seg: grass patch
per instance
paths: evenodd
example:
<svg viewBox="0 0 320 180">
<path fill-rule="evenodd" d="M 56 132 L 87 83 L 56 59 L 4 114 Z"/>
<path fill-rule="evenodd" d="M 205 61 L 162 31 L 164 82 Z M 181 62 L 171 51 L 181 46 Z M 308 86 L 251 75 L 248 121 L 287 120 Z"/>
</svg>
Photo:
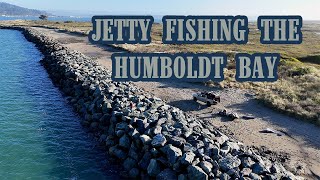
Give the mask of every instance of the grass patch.
<svg viewBox="0 0 320 180">
<path fill-rule="evenodd" d="M 263 102 L 269 106 L 273 107 L 278 110 L 282 111 L 300 118 L 300 119 L 309 120 L 319 125 L 320 125 L 320 70 L 315 67 L 308 64 L 305 64 L 295 59 L 288 59 L 286 60 L 282 60 L 280 64 L 278 73 L 280 78 L 277 82 L 272 83 L 268 88 L 262 88 L 257 91 L 258 95 L 257 97 Z"/>
</svg>

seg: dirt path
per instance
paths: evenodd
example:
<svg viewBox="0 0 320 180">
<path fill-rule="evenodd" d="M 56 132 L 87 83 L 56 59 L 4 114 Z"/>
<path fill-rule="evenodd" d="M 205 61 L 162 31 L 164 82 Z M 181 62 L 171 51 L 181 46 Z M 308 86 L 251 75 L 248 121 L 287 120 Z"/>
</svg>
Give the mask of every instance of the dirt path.
<svg viewBox="0 0 320 180">
<path fill-rule="evenodd" d="M 185 111 L 213 124 L 220 129 L 231 136 L 244 143 L 245 145 L 258 147 L 266 156 L 274 157 L 285 160 L 285 164 L 289 170 L 300 173 L 311 179 L 317 176 L 320 177 L 320 128 L 308 123 L 303 122 L 276 112 L 261 105 L 255 100 L 253 95 L 249 91 L 234 89 L 214 90 L 221 95 L 221 103 L 215 106 L 207 107 L 203 104 L 192 101 L 192 93 L 198 91 L 208 89 L 208 88 L 200 84 L 181 82 L 168 82 L 164 83 L 152 82 L 137 82 L 136 85 L 152 93 L 156 96 L 165 100 L 170 104 L 180 108 Z M 69 47 L 95 59 L 107 68 L 111 69 L 111 54 L 120 51 L 108 46 L 98 46 L 89 44 L 86 37 L 68 33 L 64 33 L 49 29 L 39 28 L 34 28 L 48 35 Z M 232 121 L 213 115 L 224 108 L 237 112 L 240 116 L 249 115 L 256 117 L 254 120 L 248 120 L 240 119 Z M 271 128 L 285 133 L 287 135 L 281 136 L 274 134 L 261 133 L 260 131 L 266 128 Z M 272 150 L 272 152 L 264 151 L 266 149 Z"/>
</svg>

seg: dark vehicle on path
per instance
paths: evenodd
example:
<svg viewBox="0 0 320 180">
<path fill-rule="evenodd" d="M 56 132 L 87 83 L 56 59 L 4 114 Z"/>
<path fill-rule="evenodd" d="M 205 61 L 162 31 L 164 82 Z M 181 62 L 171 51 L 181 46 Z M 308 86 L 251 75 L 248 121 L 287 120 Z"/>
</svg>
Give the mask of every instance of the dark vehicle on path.
<svg viewBox="0 0 320 180">
<path fill-rule="evenodd" d="M 220 96 L 211 91 L 209 92 L 200 92 L 193 94 L 193 100 L 196 101 L 201 101 L 207 104 L 207 106 L 209 106 L 217 104 L 219 101 L 220 103 Z"/>
</svg>

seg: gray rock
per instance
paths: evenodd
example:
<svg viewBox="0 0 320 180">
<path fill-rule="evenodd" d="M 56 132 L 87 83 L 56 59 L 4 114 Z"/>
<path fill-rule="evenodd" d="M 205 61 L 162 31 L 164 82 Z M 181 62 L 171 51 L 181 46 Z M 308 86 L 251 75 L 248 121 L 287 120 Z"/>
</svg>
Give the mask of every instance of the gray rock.
<svg viewBox="0 0 320 180">
<path fill-rule="evenodd" d="M 129 149 L 131 145 L 131 141 L 128 135 L 126 135 L 126 134 L 122 136 L 119 141 L 119 145 L 124 148 L 127 149 Z"/>
<path fill-rule="evenodd" d="M 199 164 L 202 169 L 208 174 L 212 171 L 213 165 L 210 163 L 206 161 L 201 161 Z"/>
<path fill-rule="evenodd" d="M 226 156 L 229 152 L 231 148 L 227 145 L 225 146 L 220 149 L 220 153 L 222 156 Z"/>
<path fill-rule="evenodd" d="M 231 152 L 235 151 L 239 151 L 240 149 L 240 145 L 239 147 L 238 143 L 228 141 L 224 144 L 230 147 Z"/>
<path fill-rule="evenodd" d="M 189 165 L 187 169 L 188 173 L 188 178 L 192 180 L 198 180 L 196 179 L 207 180 L 208 178 L 208 176 L 200 167 L 191 165 L 190 166 Z"/>
<path fill-rule="evenodd" d="M 271 173 L 285 173 L 286 172 L 285 168 L 281 165 L 277 163 L 275 163 L 275 165 L 274 163 L 270 169 Z"/>
<path fill-rule="evenodd" d="M 193 133 L 192 129 L 190 129 L 186 130 L 184 133 L 183 131 L 183 135 L 186 139 L 187 138 Z"/>
<path fill-rule="evenodd" d="M 221 135 L 220 137 L 216 137 L 216 141 L 221 145 L 230 139 L 225 135 Z"/>
<path fill-rule="evenodd" d="M 219 155 L 220 151 L 220 147 L 219 149 L 215 144 L 212 148 L 212 154 L 215 155 Z"/>
<path fill-rule="evenodd" d="M 226 172 L 233 168 L 237 168 L 236 167 L 240 166 L 241 162 L 239 158 L 238 160 L 238 158 L 231 155 L 229 155 L 223 158 L 219 161 L 219 166 L 220 166 L 222 170 Z"/>
<path fill-rule="evenodd" d="M 234 178 L 240 178 L 240 174 L 239 173 L 238 168 L 233 168 L 235 169 L 230 169 L 227 173 L 228 175 Z"/>
<path fill-rule="evenodd" d="M 199 149 L 204 147 L 205 146 L 203 141 L 198 140 L 196 141 L 197 143 L 195 145 L 196 149 Z"/>
<path fill-rule="evenodd" d="M 165 118 L 160 118 L 157 122 L 157 126 L 160 126 L 166 122 L 168 120 Z"/>
<path fill-rule="evenodd" d="M 186 142 L 187 141 L 183 138 L 175 136 L 174 135 L 171 139 L 170 137 L 169 143 L 177 147 L 182 147 Z"/>
<path fill-rule="evenodd" d="M 112 146 L 114 147 L 109 148 L 109 154 L 116 157 L 121 160 L 125 160 L 127 156 L 127 154 L 121 149 L 117 146 Z"/>
<path fill-rule="evenodd" d="M 159 114 L 153 113 L 153 115 L 152 113 L 148 119 L 148 121 L 153 122 L 157 121 L 159 117 Z"/>
<path fill-rule="evenodd" d="M 97 86 L 93 95 L 95 96 L 93 97 L 97 97 L 101 96 L 101 94 L 102 92 L 100 87 L 98 86 Z"/>
<path fill-rule="evenodd" d="M 116 136 L 118 137 L 122 137 L 125 133 L 125 131 L 123 130 L 120 130 L 116 131 Z"/>
<path fill-rule="evenodd" d="M 153 157 L 157 157 L 161 154 L 160 153 L 156 148 L 152 148 L 150 151 L 150 153 L 151 153 Z"/>
<path fill-rule="evenodd" d="M 160 172 L 161 171 L 160 166 L 156 159 L 151 159 L 147 169 L 147 173 L 152 177 L 156 177 Z"/>
<path fill-rule="evenodd" d="M 156 179 L 159 180 L 175 180 L 177 179 L 177 175 L 176 172 L 168 168 L 164 170 L 157 175 Z"/>
<path fill-rule="evenodd" d="M 168 161 L 171 166 L 173 166 L 176 162 L 179 157 L 182 156 L 182 152 L 179 148 L 172 146 L 174 145 L 168 144 L 170 145 L 166 145 L 163 150 L 167 156 Z"/>
<path fill-rule="evenodd" d="M 213 166 L 213 168 L 215 168 L 219 169 L 220 167 L 218 162 L 217 161 L 213 161 L 211 162 Z"/>
<path fill-rule="evenodd" d="M 147 170 L 149 164 L 152 157 L 151 153 L 150 152 L 146 152 L 140 161 L 138 165 L 139 165 L 139 167 L 143 170 Z"/>
<path fill-rule="evenodd" d="M 150 144 L 151 140 L 151 138 L 147 135 L 142 135 L 140 136 L 140 140 L 141 140 L 143 144 Z"/>
<path fill-rule="evenodd" d="M 196 158 L 192 163 L 193 166 L 196 166 L 197 165 L 201 162 L 199 158 Z"/>
<path fill-rule="evenodd" d="M 204 156 L 204 148 L 199 148 L 201 149 L 197 149 L 197 153 L 202 157 Z"/>
<path fill-rule="evenodd" d="M 181 172 L 185 170 L 185 167 L 181 164 L 179 160 L 177 160 L 177 161 L 173 166 L 172 168 L 175 172 L 179 173 L 177 172 Z"/>
<path fill-rule="evenodd" d="M 167 158 L 163 157 L 165 156 L 159 156 L 161 157 L 157 158 L 157 161 L 163 165 L 164 166 L 168 166 L 168 163 Z"/>
<path fill-rule="evenodd" d="M 258 174 L 252 173 L 250 173 L 249 177 L 254 180 L 261 180 L 261 178 Z"/>
<path fill-rule="evenodd" d="M 181 163 L 185 165 L 191 165 L 194 159 L 195 155 L 193 152 L 186 152 L 188 153 L 184 153 L 181 159 Z"/>
<path fill-rule="evenodd" d="M 130 171 L 132 168 L 136 167 L 137 163 L 137 161 L 129 157 L 124 161 L 123 166 L 126 171 Z"/>
<path fill-rule="evenodd" d="M 187 175 L 181 174 L 178 176 L 178 180 L 187 180 L 187 178 L 188 180 Z"/>
<path fill-rule="evenodd" d="M 162 128 L 163 131 L 171 132 L 175 130 L 175 128 L 171 125 L 167 124 L 163 124 L 162 126 L 163 130 Z"/>
<path fill-rule="evenodd" d="M 255 165 L 255 162 L 249 157 L 245 157 L 241 159 L 243 167 L 247 168 L 251 168 L 254 163 Z"/>
<path fill-rule="evenodd" d="M 229 180 L 232 178 L 226 173 L 224 173 L 220 175 L 220 180 Z"/>
<path fill-rule="evenodd" d="M 135 129 L 131 130 L 133 131 L 129 131 L 129 135 L 133 138 L 136 139 L 140 139 L 140 133 Z"/>
<path fill-rule="evenodd" d="M 164 146 L 167 141 L 165 137 L 161 134 L 156 134 L 158 135 L 154 136 L 152 141 L 151 144 L 153 147 L 160 147 Z"/>
<path fill-rule="evenodd" d="M 161 126 L 157 126 L 153 128 L 152 133 L 154 135 L 161 134 L 162 128 Z"/>
<path fill-rule="evenodd" d="M 248 177 L 252 171 L 250 168 L 243 168 L 241 172 L 242 176 Z"/>
<path fill-rule="evenodd" d="M 136 146 L 135 147 L 134 143 L 132 143 L 130 149 L 128 153 L 128 156 L 136 160 L 137 162 L 139 158 L 138 150 Z"/>
<path fill-rule="evenodd" d="M 125 122 L 121 122 L 116 124 L 116 128 L 114 129 L 119 130 L 125 130 L 125 132 L 128 128 L 128 124 Z"/>
<path fill-rule="evenodd" d="M 150 136 L 148 137 L 153 137 L 152 129 L 146 129 L 146 132 L 145 130 L 144 134 Z"/>
<path fill-rule="evenodd" d="M 184 143 L 183 150 L 185 152 L 191 152 L 196 151 L 196 148 L 191 145 L 192 144 L 187 143 L 185 145 Z"/>
<path fill-rule="evenodd" d="M 182 134 L 182 130 L 180 128 L 176 128 L 173 132 L 173 135 L 177 137 L 178 137 Z"/>
<path fill-rule="evenodd" d="M 136 120 L 137 128 L 138 132 L 141 134 L 143 134 L 145 131 L 148 125 L 147 121 L 144 119 L 145 120 L 139 119 Z"/>
<path fill-rule="evenodd" d="M 255 175 L 256 174 L 260 175 L 266 172 L 268 172 L 266 168 L 260 163 L 255 163 L 252 167 L 252 171 Z"/>
<path fill-rule="evenodd" d="M 267 173 L 266 178 L 269 180 L 277 180 L 282 178 L 276 175 L 268 174 Z"/>
<path fill-rule="evenodd" d="M 135 168 L 131 169 L 129 172 L 129 176 L 132 178 L 137 178 L 139 175 L 139 169 Z"/>
</svg>

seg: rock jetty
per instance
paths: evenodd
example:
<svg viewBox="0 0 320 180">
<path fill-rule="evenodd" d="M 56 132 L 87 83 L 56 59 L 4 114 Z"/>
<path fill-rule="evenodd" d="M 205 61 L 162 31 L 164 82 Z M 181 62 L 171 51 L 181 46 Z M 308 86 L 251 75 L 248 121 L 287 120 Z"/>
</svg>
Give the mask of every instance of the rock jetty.
<svg viewBox="0 0 320 180">
<path fill-rule="evenodd" d="M 110 79 L 112 73 L 90 58 L 85 56 L 79 52 L 70 50 L 61 44 L 37 31 L 27 28 L 15 27 L 15 29 L 22 31 L 26 38 L 35 44 L 45 57 L 41 62 L 46 69 L 52 80 L 63 92 L 68 98 L 69 102 L 82 117 L 82 125 L 87 127 L 106 147 L 110 155 L 118 159 L 123 165 L 128 177 L 140 179 L 157 179 L 162 180 L 177 179 L 181 180 L 190 179 L 219 179 L 223 180 L 234 179 L 298 179 L 277 162 L 273 162 L 266 158 L 258 155 L 251 149 L 228 137 L 212 126 L 201 121 L 194 117 L 190 117 L 179 109 L 174 107 L 138 88 L 130 82 L 115 82 Z"/>
</svg>

